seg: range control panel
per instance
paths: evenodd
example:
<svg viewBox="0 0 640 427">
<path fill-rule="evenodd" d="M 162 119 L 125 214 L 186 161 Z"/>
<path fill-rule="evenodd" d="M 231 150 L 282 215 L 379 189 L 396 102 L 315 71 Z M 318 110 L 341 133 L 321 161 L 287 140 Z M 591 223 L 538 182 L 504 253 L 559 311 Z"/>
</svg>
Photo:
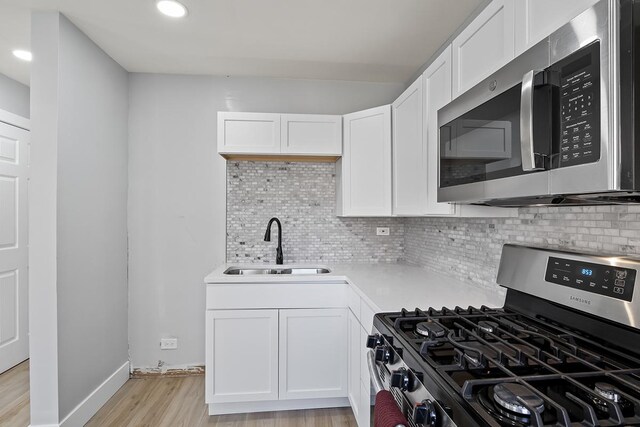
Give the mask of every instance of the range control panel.
<svg viewBox="0 0 640 427">
<path fill-rule="evenodd" d="M 549 282 L 626 301 L 631 301 L 633 293 L 637 270 L 585 262 L 553 257 L 549 257 L 546 271 L 545 280 Z"/>
</svg>

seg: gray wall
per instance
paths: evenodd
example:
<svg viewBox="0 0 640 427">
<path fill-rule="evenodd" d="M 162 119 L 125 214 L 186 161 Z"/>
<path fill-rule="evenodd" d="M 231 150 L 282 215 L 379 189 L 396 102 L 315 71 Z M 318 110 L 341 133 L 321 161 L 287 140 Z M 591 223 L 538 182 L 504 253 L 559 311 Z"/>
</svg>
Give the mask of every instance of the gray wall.
<svg viewBox="0 0 640 427">
<path fill-rule="evenodd" d="M 131 361 L 134 367 L 153 367 L 160 360 L 168 366 L 204 364 L 204 277 L 212 268 L 225 261 L 225 162 L 216 152 L 216 111 L 242 111 L 340 114 L 389 103 L 401 92 L 403 84 L 388 84 L 259 78 L 130 74 L 129 188 L 129 324 Z M 170 351 L 160 351 L 158 342 L 162 336 L 176 336 L 179 340 L 179 349 Z"/>
<path fill-rule="evenodd" d="M 504 292 L 495 283 L 502 245 L 507 242 L 591 253 L 640 256 L 640 206 L 628 206 L 554 207 L 524 208 L 519 210 L 519 216 L 515 218 L 488 219 L 458 218 L 410 218 L 405 221 L 405 255 L 407 262 L 450 273 L 460 279 L 499 292 Z"/>
<path fill-rule="evenodd" d="M 57 365 L 50 368 L 57 370 L 59 419 L 63 419 L 80 403 L 128 360 L 127 313 L 127 239 L 126 234 L 128 94 L 128 74 L 69 21 L 57 12 L 39 12 L 34 14 L 32 33 L 34 55 L 40 59 L 34 62 L 33 74 L 34 116 L 34 130 L 40 130 L 44 124 L 55 148 L 51 159 L 57 172 L 52 176 L 55 211 L 40 213 L 57 219 L 52 230 L 46 230 L 56 241 L 48 256 L 56 261 L 56 280 L 48 279 L 47 283 L 32 283 L 33 287 L 43 286 L 54 287 L 57 298 L 57 322 L 49 326 L 57 335 Z M 43 133 L 34 132 L 34 159 L 43 148 L 38 138 Z M 42 260 L 31 258 L 30 269 L 40 269 Z M 47 77 L 57 68 L 57 81 Z M 47 116 L 46 122 L 41 121 L 43 111 Z M 34 179 L 33 186 L 44 184 Z M 43 94 L 53 95 L 44 100 Z M 49 40 L 45 46 L 43 39 Z"/>
<path fill-rule="evenodd" d="M 4 110 L 23 117 L 30 118 L 30 99 L 29 87 L 0 73 L 0 109 Z"/>
<path fill-rule="evenodd" d="M 404 255 L 404 224 L 402 219 L 392 218 L 336 218 L 336 163 L 228 162 L 227 173 L 227 261 L 237 263 L 257 262 L 262 263 L 274 263 L 277 243 L 277 225 L 272 225 L 272 242 L 262 241 L 270 217 L 276 216 L 281 220 L 283 227 L 283 250 L 285 263 L 321 262 L 342 263 L 401 262 Z M 390 227 L 390 236 L 376 236 L 376 226 Z"/>
</svg>

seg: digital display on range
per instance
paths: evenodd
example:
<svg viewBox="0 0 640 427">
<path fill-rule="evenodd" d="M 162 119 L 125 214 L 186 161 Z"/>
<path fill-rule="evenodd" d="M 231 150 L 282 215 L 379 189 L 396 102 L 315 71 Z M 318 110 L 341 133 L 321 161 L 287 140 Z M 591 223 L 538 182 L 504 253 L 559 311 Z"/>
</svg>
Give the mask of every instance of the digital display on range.
<svg viewBox="0 0 640 427">
<path fill-rule="evenodd" d="M 553 257 L 549 257 L 546 273 L 545 281 L 589 292 L 607 296 L 631 302 L 632 298 L 636 275 L 636 270 L 608 265 L 590 263 Z"/>
</svg>

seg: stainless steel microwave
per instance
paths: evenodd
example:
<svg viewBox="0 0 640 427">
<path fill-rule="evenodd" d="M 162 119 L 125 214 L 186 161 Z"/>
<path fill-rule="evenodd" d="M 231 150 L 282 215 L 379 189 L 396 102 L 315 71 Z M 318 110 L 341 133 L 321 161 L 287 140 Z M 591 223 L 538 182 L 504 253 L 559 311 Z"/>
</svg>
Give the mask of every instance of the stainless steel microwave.
<svg viewBox="0 0 640 427">
<path fill-rule="evenodd" d="M 438 201 L 510 206 L 561 204 L 640 203 L 640 133 L 640 80 L 640 0 L 602 0 L 438 111 L 439 141 L 439 178 Z"/>
</svg>

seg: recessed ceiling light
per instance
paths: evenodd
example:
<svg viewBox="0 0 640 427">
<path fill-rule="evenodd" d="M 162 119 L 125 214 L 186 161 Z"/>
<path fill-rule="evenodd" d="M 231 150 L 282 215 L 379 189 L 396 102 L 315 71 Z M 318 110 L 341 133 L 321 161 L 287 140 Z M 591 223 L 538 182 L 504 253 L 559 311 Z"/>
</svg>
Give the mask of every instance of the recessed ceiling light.
<svg viewBox="0 0 640 427">
<path fill-rule="evenodd" d="M 167 16 L 175 18 L 179 18 L 183 17 L 187 15 L 187 8 L 181 3 L 177 1 L 173 0 L 159 0 L 156 4 L 157 9 L 162 13 Z"/>
<path fill-rule="evenodd" d="M 18 58 L 25 61 L 32 61 L 32 54 L 31 52 L 26 50 L 17 49 L 12 51 L 13 55 Z"/>
</svg>

